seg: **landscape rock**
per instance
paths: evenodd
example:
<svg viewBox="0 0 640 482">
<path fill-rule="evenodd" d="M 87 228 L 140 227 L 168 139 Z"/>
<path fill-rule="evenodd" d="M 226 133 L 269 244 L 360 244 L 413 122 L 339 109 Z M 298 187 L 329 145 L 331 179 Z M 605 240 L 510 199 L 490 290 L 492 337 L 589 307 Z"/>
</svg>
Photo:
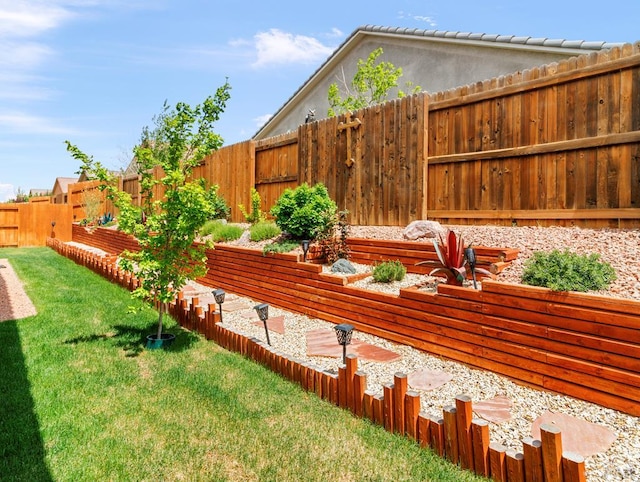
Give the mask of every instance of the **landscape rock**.
<svg viewBox="0 0 640 482">
<path fill-rule="evenodd" d="M 437 238 L 439 234 L 445 234 L 445 230 L 439 222 L 426 220 L 418 220 L 410 223 L 403 231 L 403 238 L 407 240 L 415 240 L 425 238 Z"/>
<path fill-rule="evenodd" d="M 331 267 L 331 273 L 350 274 L 356 274 L 356 269 L 347 259 L 341 258 L 336 261 Z"/>
</svg>

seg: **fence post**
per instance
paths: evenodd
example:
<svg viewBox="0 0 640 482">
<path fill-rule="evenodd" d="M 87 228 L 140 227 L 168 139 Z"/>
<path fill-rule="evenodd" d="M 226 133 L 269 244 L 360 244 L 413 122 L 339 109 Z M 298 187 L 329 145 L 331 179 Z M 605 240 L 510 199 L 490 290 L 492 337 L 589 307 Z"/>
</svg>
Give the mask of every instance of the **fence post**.
<svg viewBox="0 0 640 482">
<path fill-rule="evenodd" d="M 540 428 L 541 433 L 542 453 L 542 458 L 544 477 L 545 482 L 563 482 L 562 465 L 562 443 L 560 430 L 555 426 L 551 424 L 542 424 Z"/>
<path fill-rule="evenodd" d="M 393 421 L 393 431 L 402 435 L 405 434 L 405 399 L 408 387 L 408 382 L 407 375 L 403 373 L 395 373 L 394 376 L 393 405 L 394 412 Z"/>
<path fill-rule="evenodd" d="M 472 402 L 470 397 L 466 395 L 458 395 L 455 400 L 457 415 L 456 419 L 460 464 L 463 469 L 468 469 L 473 470 L 474 466 L 471 425 L 473 417 Z"/>
<path fill-rule="evenodd" d="M 490 463 L 489 454 L 490 438 L 488 422 L 482 419 L 474 418 L 471 426 L 472 434 L 474 473 L 487 477 L 490 475 Z"/>
</svg>

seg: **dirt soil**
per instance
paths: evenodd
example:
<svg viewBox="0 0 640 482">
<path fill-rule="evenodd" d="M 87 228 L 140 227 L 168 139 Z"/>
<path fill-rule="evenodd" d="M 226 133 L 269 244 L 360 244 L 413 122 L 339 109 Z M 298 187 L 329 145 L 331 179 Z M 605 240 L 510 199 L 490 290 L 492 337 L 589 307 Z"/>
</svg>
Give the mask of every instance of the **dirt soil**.
<svg viewBox="0 0 640 482">
<path fill-rule="evenodd" d="M 37 315 L 37 310 L 24 290 L 23 286 L 7 259 L 0 259 L 0 322 L 10 320 L 16 320 L 27 317 Z"/>
</svg>

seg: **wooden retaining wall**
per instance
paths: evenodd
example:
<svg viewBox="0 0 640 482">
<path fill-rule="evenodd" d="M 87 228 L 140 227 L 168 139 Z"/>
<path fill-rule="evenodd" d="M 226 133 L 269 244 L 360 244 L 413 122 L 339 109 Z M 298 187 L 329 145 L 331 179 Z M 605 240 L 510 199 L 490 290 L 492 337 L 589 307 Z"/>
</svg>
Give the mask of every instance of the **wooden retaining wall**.
<svg viewBox="0 0 640 482">
<path fill-rule="evenodd" d="M 640 302 L 578 293 L 558 293 L 547 289 L 483 280 L 482 291 L 439 284 L 437 294 L 410 287 L 395 295 L 349 286 L 350 278 L 323 273 L 320 265 L 300 262 L 296 254 L 264 254 L 254 249 L 219 244 L 208 252 L 208 273 L 199 282 L 337 324 L 349 321 L 358 330 L 453 360 L 501 374 L 521 383 L 575 397 L 640 417 Z M 110 229 L 96 228 L 91 239 L 74 240 L 100 247 L 109 244 L 108 239 L 122 235 Z M 118 250 L 104 249 L 111 253 Z"/>
<path fill-rule="evenodd" d="M 180 295 L 169 305 L 169 311 L 181 325 L 190 330 L 198 332 L 221 346 L 258 362 L 324 400 L 351 411 L 356 416 L 366 418 L 390 431 L 409 438 L 462 468 L 498 481 L 509 482 L 539 481 L 544 482 L 584 482 L 586 478 L 584 458 L 579 455 L 563 451 L 561 432 L 554 425 L 541 425 L 541 440 L 524 439 L 521 453 L 492 441 L 488 422 L 473 417 L 472 400 L 465 395 L 458 395 L 451 405 L 444 407 L 442 414 L 427 414 L 421 410 L 420 394 L 408 389 L 407 374 L 395 373 L 393 382 L 384 385 L 382 395 L 376 395 L 366 390 L 366 374 L 358 370 L 357 356 L 348 354 L 345 366 L 340 367 L 337 374 L 325 371 L 311 364 L 298 361 L 255 338 L 245 336 L 220 323 L 220 315 L 213 303 L 205 310 L 198 305 L 197 297 L 189 303 Z M 61 254 L 129 289 L 134 289 L 140 282 L 115 266 L 115 256 L 101 257 L 51 238 L 47 244 Z M 286 255 L 277 255 L 269 258 L 298 265 L 301 270 L 322 277 L 319 266 L 286 259 Z"/>
</svg>

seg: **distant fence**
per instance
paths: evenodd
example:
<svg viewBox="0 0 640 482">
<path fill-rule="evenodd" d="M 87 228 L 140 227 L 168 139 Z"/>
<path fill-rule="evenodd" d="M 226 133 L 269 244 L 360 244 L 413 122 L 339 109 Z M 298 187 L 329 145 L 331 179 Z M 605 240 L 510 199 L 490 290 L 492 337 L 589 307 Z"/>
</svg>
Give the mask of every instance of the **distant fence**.
<svg viewBox="0 0 640 482">
<path fill-rule="evenodd" d="M 48 198 L 40 199 L 36 202 L 22 203 L 10 203 L 0 204 L 0 247 L 44 246 L 47 238 L 52 237 L 67 241 L 71 240 L 71 206 L 62 204 L 52 204 Z"/>
<path fill-rule="evenodd" d="M 205 309 L 193 298 L 189 304 L 180 293 L 169 306 L 169 312 L 184 328 L 202 333 L 207 339 L 260 363 L 310 392 L 327 401 L 350 411 L 355 415 L 367 419 L 391 432 L 410 438 L 424 447 L 429 447 L 438 455 L 463 468 L 498 481 L 521 482 L 527 481 L 568 482 L 585 482 L 585 459 L 579 454 L 563 451 L 561 431 L 552 424 L 543 424 L 540 428 L 540 441 L 526 436 L 522 442 L 522 451 L 511 450 L 496 441 L 492 443 L 489 422 L 473 416 L 473 401 L 462 393 L 438 414 L 427 414 L 421 410 L 420 394 L 408 388 L 408 376 L 402 373 L 395 374 L 392 382 L 385 384 L 381 396 L 367 390 L 366 374 L 358 369 L 358 361 L 355 355 L 347 355 L 345 364 L 335 373 L 328 372 L 281 352 L 259 340 L 245 336 L 220 323 L 220 314 L 212 303 Z M 136 289 L 140 281 L 116 266 L 114 255 L 102 257 L 52 239 L 47 244 L 60 253 L 130 290 Z M 300 262 L 296 255 L 275 255 L 267 257 L 270 265 L 291 271 L 294 265 L 310 279 L 320 277 L 319 266 Z M 341 286 L 337 283 L 330 283 L 323 289 Z M 268 299 L 273 299 L 274 289 Z M 265 285 L 261 289 L 272 290 Z"/>
<path fill-rule="evenodd" d="M 566 225 L 631 228 L 640 228 L 640 43 L 594 53 L 435 94 L 424 93 L 395 100 L 344 115 L 301 125 L 297 131 L 257 141 L 247 141 L 222 148 L 208 156 L 193 174 L 219 186 L 219 192 L 232 209 L 232 221 L 244 221 L 238 205 L 250 206 L 250 190 L 255 187 L 262 197 L 263 210 L 268 211 L 285 189 L 308 183 L 323 182 L 340 209 L 349 210 L 351 225 L 405 225 L 416 219 L 434 219 L 449 224 Z M 123 188 L 137 200 L 137 177 L 121 180 Z"/>
</svg>

